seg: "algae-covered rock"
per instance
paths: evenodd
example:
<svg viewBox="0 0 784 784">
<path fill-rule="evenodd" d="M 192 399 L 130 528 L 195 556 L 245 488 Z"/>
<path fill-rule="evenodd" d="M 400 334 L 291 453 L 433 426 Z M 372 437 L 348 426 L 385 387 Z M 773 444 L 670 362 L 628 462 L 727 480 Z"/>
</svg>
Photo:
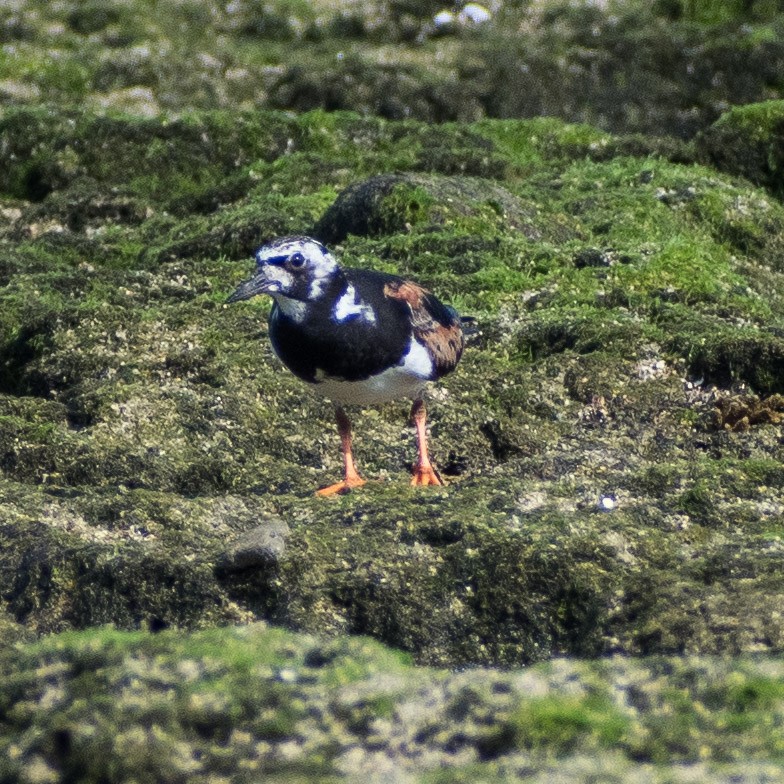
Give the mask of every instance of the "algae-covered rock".
<svg viewBox="0 0 784 784">
<path fill-rule="evenodd" d="M 168 0 L 140 9 L 133 3 L 15 1 L 0 8 L 0 724 L 0 781 L 530 781 L 773 782 L 781 780 L 784 518 L 784 211 L 780 181 L 784 19 L 774 3 L 513 3 L 447 8 L 440 2 L 301 3 L 247 0 L 215 5 Z M 268 345 L 266 299 L 228 306 L 225 298 L 250 271 L 254 247 L 281 234 L 321 236 L 344 264 L 413 277 L 470 319 L 463 361 L 428 395 L 429 442 L 446 487 L 410 488 L 408 474 L 416 452 L 406 402 L 353 412 L 355 455 L 368 485 L 342 498 L 313 497 L 343 469 L 331 409 L 284 370 Z"/>
<path fill-rule="evenodd" d="M 219 566 L 224 572 L 243 571 L 249 569 L 255 570 L 278 561 L 285 551 L 286 540 L 291 532 L 288 526 L 283 520 L 272 518 L 247 531 L 231 543 L 229 547 L 222 556 Z"/>
<path fill-rule="evenodd" d="M 784 114 L 784 100 L 733 107 L 699 135 L 697 142 L 698 151 L 703 159 L 720 170 L 745 177 L 755 184 L 764 186 L 781 199 L 784 195 Z"/>
<path fill-rule="evenodd" d="M 0 9 L 0 41 L 8 50 L 0 80 L 0 101 L 4 106 L 35 105 L 45 102 L 153 117 L 202 109 L 348 110 L 389 119 L 468 122 L 485 117 L 508 118 L 554 117 L 588 123 L 612 132 L 689 138 L 712 123 L 728 106 L 784 98 L 784 16 L 777 2 L 641 2 L 592 3 L 549 0 L 528 3 L 358 2 L 349 3 L 242 0 L 208 6 L 180 0 L 160 0 L 153 9 L 135 1 L 42 3 L 38 0 L 16 0 Z M 68 168 L 67 150 L 53 161 L 35 160 L 41 187 Z"/>
<path fill-rule="evenodd" d="M 489 7 L 486 22 L 435 31 L 440 4 L 374 3 L 344 9 L 317 3 L 162 3 L 140 15 L 132 4 L 22 3 L 1 10 L 0 160 L 0 781 L 392 780 L 407 781 L 777 781 L 780 775 L 784 482 L 784 211 L 780 199 L 779 102 L 731 108 L 692 144 L 684 138 L 715 120 L 728 101 L 781 97 L 780 18 L 774 13 L 714 23 L 663 20 L 673 9 L 572 4 Z M 410 488 L 408 471 L 416 453 L 405 402 L 352 412 L 356 459 L 369 484 L 348 496 L 324 500 L 312 493 L 342 471 L 331 408 L 283 370 L 268 344 L 266 300 L 226 306 L 226 296 L 249 271 L 257 244 L 292 232 L 319 235 L 346 265 L 411 276 L 470 318 L 462 364 L 428 395 L 429 442 L 446 487 Z M 268 105 L 359 108 L 402 120 L 342 112 L 276 113 Z M 592 125 L 512 117 L 533 112 L 590 120 Z M 411 666 L 411 662 L 462 669 L 458 674 Z M 645 137 L 651 127 L 683 139 Z M 414 118 L 464 120 L 435 125 Z"/>
<path fill-rule="evenodd" d="M 542 240 L 544 231 L 537 223 L 536 207 L 526 204 L 504 188 L 492 182 L 466 177 L 446 177 L 416 174 L 393 174 L 376 176 L 345 188 L 315 226 L 315 234 L 326 243 L 342 242 L 349 235 L 377 235 L 394 234 L 419 229 L 457 228 L 462 233 L 469 232 L 473 223 L 484 233 L 519 231 L 530 240 Z"/>
<path fill-rule="evenodd" d="M 515 673 L 481 668 L 455 673 L 412 667 L 407 658 L 364 638 L 328 641 L 253 624 L 199 632 L 123 633 L 107 629 L 61 635 L 0 650 L 0 773 L 6 780 L 175 781 L 253 780 L 308 781 L 503 781 L 528 780 L 692 782 L 738 784 L 780 781 L 780 719 L 784 697 L 781 661 L 768 657 L 739 659 L 686 657 L 633 660 L 619 656 L 589 663 L 563 659 Z"/>
<path fill-rule="evenodd" d="M 551 119 L 433 126 L 340 114 L 196 113 L 171 121 L 16 108 L 0 116 L 4 169 L 0 328 L 0 595 L 9 620 L 32 634 L 109 623 L 124 628 L 198 628 L 259 617 L 306 631 L 371 635 L 429 664 L 519 665 L 566 654 L 778 651 L 782 648 L 780 524 L 784 499 L 777 401 L 782 392 L 784 285 L 781 245 L 784 209 L 769 193 L 711 169 L 631 150 L 604 132 Z M 475 321 L 460 368 L 433 391 L 428 406 L 434 459 L 449 483 L 444 489 L 418 490 L 408 486 L 414 443 L 404 403 L 353 412 L 356 457 L 370 484 L 345 498 L 318 500 L 312 492 L 340 473 L 341 461 L 330 408 L 284 371 L 269 347 L 264 299 L 227 307 L 225 297 L 249 271 L 253 246 L 277 234 L 316 231 L 327 237 L 343 263 L 411 276 Z"/>
</svg>

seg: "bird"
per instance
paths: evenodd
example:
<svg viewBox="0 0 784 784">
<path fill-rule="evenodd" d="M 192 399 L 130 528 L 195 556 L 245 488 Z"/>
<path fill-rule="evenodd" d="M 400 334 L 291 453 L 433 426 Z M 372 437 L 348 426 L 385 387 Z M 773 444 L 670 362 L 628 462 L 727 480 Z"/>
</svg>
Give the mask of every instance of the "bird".
<svg viewBox="0 0 784 784">
<path fill-rule="evenodd" d="M 342 267 L 323 243 L 308 236 L 291 235 L 275 239 L 255 250 L 255 272 L 228 297 L 227 304 L 249 299 L 257 295 L 268 295 L 274 300 L 269 317 L 269 335 L 274 353 L 294 375 L 333 403 L 343 459 L 343 479 L 316 491 L 321 496 L 344 494 L 367 483 L 358 473 L 352 452 L 352 425 L 344 407 L 350 405 L 369 406 L 407 398 L 412 400 L 410 417 L 415 427 L 418 455 L 410 484 L 420 486 L 445 484 L 429 459 L 426 431 L 426 411 L 423 395 L 428 382 L 434 381 L 453 371 L 462 356 L 464 341 L 461 319 L 453 307 L 443 304 L 428 290 L 412 280 L 377 271 Z"/>
</svg>

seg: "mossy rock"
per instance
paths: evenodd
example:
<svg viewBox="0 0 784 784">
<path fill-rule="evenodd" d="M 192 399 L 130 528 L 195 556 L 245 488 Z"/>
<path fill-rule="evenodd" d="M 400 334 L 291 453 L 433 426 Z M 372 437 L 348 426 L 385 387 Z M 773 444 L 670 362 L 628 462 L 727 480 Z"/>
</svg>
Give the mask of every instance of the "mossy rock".
<svg viewBox="0 0 784 784">
<path fill-rule="evenodd" d="M 757 185 L 764 186 L 780 199 L 784 197 L 784 101 L 778 100 L 733 107 L 697 136 L 697 150 L 703 160 L 722 171 L 744 177 Z"/>
<path fill-rule="evenodd" d="M 562 655 L 780 650 L 781 441 L 775 420 L 760 417 L 739 429 L 716 427 L 716 400 L 780 393 L 784 284 L 779 243 L 784 208 L 766 192 L 704 166 L 675 163 L 665 155 L 637 157 L 604 131 L 547 120 L 494 121 L 438 127 L 345 114 L 199 113 L 171 122 L 17 109 L 6 114 L 6 134 L 32 119 L 31 137 L 9 139 L 16 152 L 3 201 L 0 333 L 0 460 L 5 545 L 0 551 L 1 592 L 11 618 L 32 633 L 98 624 L 197 627 L 259 617 L 306 630 L 371 634 L 427 663 L 516 665 Z M 317 225 L 329 232 L 342 263 L 413 277 L 475 321 L 459 369 L 438 385 L 428 406 L 433 457 L 449 485 L 429 492 L 408 487 L 415 450 L 405 403 L 353 413 L 357 461 L 370 484 L 344 499 L 314 499 L 313 490 L 337 477 L 342 465 L 331 412 L 279 366 L 267 338 L 268 301 L 224 305 L 228 293 L 251 271 L 253 246 L 280 233 L 309 232 Z M 61 167 L 38 200 L 23 199 L 24 150 Z M 288 532 L 283 547 L 262 557 L 247 542 L 271 519 Z M 128 160 L 148 154 L 155 176 L 127 179 Z"/>
<path fill-rule="evenodd" d="M 366 3 L 345 8 L 326 3 L 310 4 L 285 0 L 239 2 L 212 9 L 165 0 L 150 14 L 126 2 L 45 5 L 25 0 L 3 13 L 0 40 L 16 47 L 3 72 L 0 93 L 6 106 L 38 106 L 43 102 L 143 114 L 152 119 L 167 111 L 178 115 L 197 109 L 240 112 L 273 108 L 299 112 L 311 109 L 344 110 L 401 120 L 465 122 L 486 117 L 507 118 L 555 117 L 600 127 L 607 132 L 690 139 L 729 106 L 782 98 L 782 13 L 774 2 L 708 4 L 630 2 L 616 8 L 547 2 L 539 5 L 514 4 L 492 9 L 487 22 L 472 25 L 458 9 L 452 25 L 437 25 L 434 16 L 445 9 L 442 3 Z M 44 159 L 32 161 L 33 176 L 24 188 L 45 191 L 48 181 L 64 173 L 59 155 L 50 168 Z M 58 58 L 48 56 L 55 45 Z"/>
<path fill-rule="evenodd" d="M 705 320 L 695 323 L 682 308 L 671 308 L 662 312 L 662 323 L 673 326 L 677 324 L 670 347 L 690 358 L 690 368 L 695 377 L 725 388 L 740 380 L 763 394 L 784 392 L 784 339 L 778 330 L 772 331 L 748 329 L 727 323 L 721 319 Z M 691 329 L 685 328 L 691 321 Z"/>
<path fill-rule="evenodd" d="M 240 161 L 272 160 L 284 149 L 288 140 L 289 122 L 281 115 L 267 114 L 270 124 L 263 128 L 248 117 L 215 114 L 182 118 L 173 122 L 92 115 L 49 107 L 7 109 L 0 117 L 0 138 L 3 142 L 0 191 L 31 201 L 38 201 L 84 178 L 97 183 L 123 183 L 126 192 L 170 199 L 217 187 Z"/>
<path fill-rule="evenodd" d="M 527 204 L 496 183 L 465 177 L 451 177 L 416 174 L 387 174 L 374 177 L 352 185 L 340 194 L 316 225 L 314 233 L 326 243 L 342 242 L 349 234 L 363 236 L 393 234 L 414 229 L 423 230 L 448 229 L 462 233 L 480 233 L 495 234 L 518 230 L 530 240 L 541 240 L 547 230 L 540 226 L 535 205 Z"/>
<path fill-rule="evenodd" d="M 322 109 L 327 111 L 350 110 L 396 120 L 402 120 L 411 117 L 430 122 L 461 121 L 465 122 L 478 119 L 483 115 L 483 107 L 474 90 L 456 80 L 446 79 L 431 79 L 418 68 L 399 64 L 393 66 L 373 63 L 360 56 L 341 58 L 337 65 L 325 61 L 322 69 L 314 70 L 295 63 L 272 85 L 268 95 L 270 108 L 291 109 L 300 112 Z"/>
<path fill-rule="evenodd" d="M 477 668 L 455 672 L 413 667 L 407 657 L 365 638 L 323 639 L 253 624 L 188 633 L 180 630 L 121 632 L 107 628 L 51 636 L 34 643 L 0 647 L 0 773 L 9 779 L 67 781 L 74 777 L 129 782 L 138 779 L 207 782 L 219 777 L 293 781 L 356 782 L 393 777 L 412 781 L 453 782 L 565 779 L 586 784 L 598 779 L 750 784 L 761 779 L 775 780 L 780 760 L 780 733 L 772 719 L 784 698 L 781 661 L 773 657 L 659 657 L 643 659 L 612 657 L 590 663 L 564 659 L 518 671 Z"/>
<path fill-rule="evenodd" d="M 243 613 L 229 602 L 213 579 L 211 555 L 221 546 L 210 531 L 222 528 L 225 533 L 249 517 L 243 504 L 237 505 L 235 517 L 230 502 L 206 506 L 200 514 L 205 524 L 200 542 L 193 550 L 196 518 L 190 520 L 188 537 L 182 534 L 184 510 L 171 495 L 124 490 L 120 495 L 95 494 L 63 499 L 27 490 L 24 485 L 3 482 L 3 524 L 0 531 L 4 554 L 3 565 L 17 564 L 16 570 L 3 569 L 2 590 L 8 613 L 27 630 L 38 633 L 110 623 L 120 627 L 131 628 L 143 623 L 154 629 L 188 626 L 194 627 L 244 618 Z"/>
</svg>

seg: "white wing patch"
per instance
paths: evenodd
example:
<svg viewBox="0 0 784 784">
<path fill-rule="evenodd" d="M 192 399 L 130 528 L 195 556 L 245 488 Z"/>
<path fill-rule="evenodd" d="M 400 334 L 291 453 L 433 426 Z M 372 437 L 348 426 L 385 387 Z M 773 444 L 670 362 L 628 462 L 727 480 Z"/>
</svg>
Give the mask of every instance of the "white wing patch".
<svg viewBox="0 0 784 784">
<path fill-rule="evenodd" d="M 343 323 L 349 320 L 357 317 L 369 323 L 376 323 L 376 318 L 375 313 L 370 306 L 358 299 L 356 291 L 353 285 L 349 284 L 344 292 L 336 302 L 333 308 L 333 318 L 338 323 Z"/>
<path fill-rule="evenodd" d="M 402 370 L 407 374 L 426 379 L 431 377 L 434 368 L 433 361 L 428 351 L 424 345 L 412 338 L 407 353 L 403 356 Z"/>
</svg>

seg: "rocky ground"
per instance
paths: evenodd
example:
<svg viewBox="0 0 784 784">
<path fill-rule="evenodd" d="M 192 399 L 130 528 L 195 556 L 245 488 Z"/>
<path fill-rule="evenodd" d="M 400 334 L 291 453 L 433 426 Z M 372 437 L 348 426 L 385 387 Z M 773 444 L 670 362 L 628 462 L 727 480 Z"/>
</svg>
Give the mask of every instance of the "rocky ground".
<svg viewBox="0 0 784 784">
<path fill-rule="evenodd" d="M 647 120 L 616 92 L 617 116 L 585 114 L 574 98 L 554 113 L 595 121 L 594 126 L 522 115 L 544 112 L 480 101 L 470 112 L 455 108 L 471 82 L 463 65 L 446 115 L 433 112 L 437 89 L 460 45 L 464 64 L 512 35 L 545 43 L 556 31 L 568 53 L 579 20 L 595 20 L 593 60 L 610 52 L 608 30 L 638 48 L 643 23 L 692 53 L 678 36 L 702 36 L 703 54 L 720 39 L 775 64 L 780 17 L 761 8 L 751 20 L 645 17 L 637 7 L 503 8 L 486 27 L 443 30 L 394 4 L 376 18 L 323 5 L 231 4 L 207 14 L 204 4 L 172 3 L 169 15 L 141 15 L 137 6 L 18 3 L 4 6 L 0 138 L 0 781 L 117 781 L 371 780 L 410 781 L 780 781 L 784 748 L 784 689 L 782 675 L 784 564 L 784 205 L 784 100 L 726 107 L 745 98 L 778 98 L 781 84 L 756 72 L 741 97 L 718 91 L 677 110 L 651 96 Z M 346 264 L 411 275 L 477 321 L 459 370 L 433 391 L 429 404 L 434 457 L 449 485 L 412 490 L 407 475 L 415 452 L 405 404 L 355 412 L 357 460 L 371 483 L 347 496 L 320 500 L 312 492 L 340 474 L 340 458 L 331 410 L 283 370 L 268 346 L 265 300 L 227 306 L 224 299 L 251 270 L 251 250 L 267 239 L 296 231 L 329 242 Z M 326 61 L 358 69 L 358 47 L 416 90 L 401 98 L 385 81 L 379 93 L 341 78 L 343 105 L 282 99 L 286 75 L 330 83 Z M 122 87 L 98 75 L 146 47 L 149 70 L 130 60 Z M 245 68 L 251 89 L 235 95 L 230 70 Z M 381 93 L 402 102 L 400 113 L 370 105 Z M 264 27 L 276 12 L 289 26 Z"/>
<path fill-rule="evenodd" d="M 514 118 L 552 115 L 618 132 L 638 132 L 689 138 L 719 117 L 729 106 L 784 97 L 784 16 L 777 0 L 579 0 L 488 0 L 473 13 L 444 0 L 234 0 L 218 3 L 184 0 L 6 0 L 0 8 L 0 99 L 5 103 L 82 103 L 99 110 L 120 110 L 148 116 L 191 109 L 246 108 L 351 110 L 392 119 L 473 121 L 485 116 Z"/>
<path fill-rule="evenodd" d="M 339 638 L 329 642 L 253 624 L 189 634 L 101 631 L 52 636 L 0 659 L 4 734 L 0 738 L 0 773 L 5 781 L 288 781 L 477 782 L 481 781 L 660 782 L 781 782 L 784 664 L 776 659 L 690 657 L 633 659 L 620 657 L 588 661 L 560 659 L 526 670 L 471 669 L 454 674 L 411 666 L 407 659 L 365 638 Z"/>
</svg>

